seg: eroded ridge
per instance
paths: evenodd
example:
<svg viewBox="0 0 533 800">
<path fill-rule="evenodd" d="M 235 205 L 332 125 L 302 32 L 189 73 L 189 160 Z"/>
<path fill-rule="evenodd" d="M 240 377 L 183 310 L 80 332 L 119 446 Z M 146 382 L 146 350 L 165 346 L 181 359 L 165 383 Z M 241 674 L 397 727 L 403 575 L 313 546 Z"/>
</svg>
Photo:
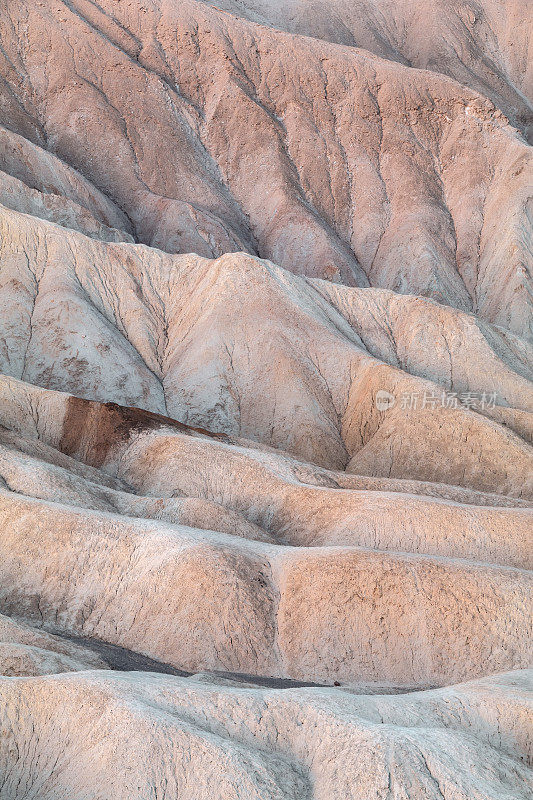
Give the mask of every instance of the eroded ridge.
<svg viewBox="0 0 533 800">
<path fill-rule="evenodd" d="M 352 28 L 355 40 L 379 55 L 320 37 L 327 7 L 320 3 L 298 5 L 292 18 L 289 2 L 263 4 L 275 15 L 279 4 L 280 28 L 245 20 L 247 4 L 238 3 L 240 14 L 229 14 L 195 0 L 173 3 L 150 0 L 117 3 L 112 0 L 45 0 L 4 4 L 1 13 L 0 123 L 33 143 L 24 147 L 22 176 L 31 188 L 39 147 L 45 169 L 50 164 L 49 150 L 69 166 L 68 189 L 50 187 L 69 198 L 62 221 L 91 234 L 113 239 L 109 226 L 133 233 L 138 240 L 170 252 L 194 252 L 209 258 L 241 250 L 270 260 L 298 274 L 430 297 L 522 334 L 530 331 L 530 149 L 504 113 L 525 130 L 530 123 L 531 102 L 526 98 L 529 33 L 524 6 L 516 1 L 461 4 L 428 0 L 423 10 L 396 0 L 380 12 L 378 0 L 356 4 L 335 0 L 341 42 Z M 108 227 L 101 230 L 79 210 L 79 202 Z M 89 200 L 77 174 L 81 173 L 94 186 Z M 41 201 L 28 197 L 19 209 L 36 208 Z M 373 30 L 359 36 L 354 19 Z M 318 39 L 286 32 L 312 33 L 318 25 Z"/>
<path fill-rule="evenodd" d="M 2 800 L 524 800 L 531 796 L 531 676 L 533 465 L 531 306 L 530 122 L 527 5 L 516 0 L 410 3 L 403 0 L 216 0 L 119 0 L 7 0 L 0 8 L 0 794 Z"/>
</svg>

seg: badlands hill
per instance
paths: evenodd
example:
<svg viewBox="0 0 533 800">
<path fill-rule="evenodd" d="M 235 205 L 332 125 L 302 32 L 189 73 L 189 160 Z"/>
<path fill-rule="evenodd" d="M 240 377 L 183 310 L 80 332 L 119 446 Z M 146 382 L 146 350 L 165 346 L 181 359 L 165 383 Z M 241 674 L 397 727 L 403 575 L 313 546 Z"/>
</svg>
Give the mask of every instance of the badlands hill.
<svg viewBox="0 0 533 800">
<path fill-rule="evenodd" d="M 517 0 L 425 0 L 216 0 L 4 0 L 0 13 L 0 799 L 14 800 L 527 800 L 533 791 L 531 690 L 533 413 L 531 130 L 531 8 Z"/>
</svg>

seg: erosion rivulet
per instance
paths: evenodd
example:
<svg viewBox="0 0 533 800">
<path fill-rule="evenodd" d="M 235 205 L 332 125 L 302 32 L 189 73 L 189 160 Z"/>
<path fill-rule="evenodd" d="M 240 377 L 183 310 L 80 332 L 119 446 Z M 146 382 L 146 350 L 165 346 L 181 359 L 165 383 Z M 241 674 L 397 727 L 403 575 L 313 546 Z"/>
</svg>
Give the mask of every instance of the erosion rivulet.
<svg viewBox="0 0 533 800">
<path fill-rule="evenodd" d="M 238 0 L 3 0 L 0 17 L 0 800 L 526 800 L 531 796 L 531 647 L 533 459 L 531 163 L 532 8 L 518 0 Z"/>
</svg>

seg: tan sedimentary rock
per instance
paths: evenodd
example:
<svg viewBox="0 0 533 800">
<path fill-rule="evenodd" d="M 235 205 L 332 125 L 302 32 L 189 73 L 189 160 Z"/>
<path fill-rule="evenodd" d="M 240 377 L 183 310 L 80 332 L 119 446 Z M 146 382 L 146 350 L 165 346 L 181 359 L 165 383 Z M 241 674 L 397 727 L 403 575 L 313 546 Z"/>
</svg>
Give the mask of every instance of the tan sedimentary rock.
<svg viewBox="0 0 533 800">
<path fill-rule="evenodd" d="M 0 739 L 0 763 L 3 774 L 3 792 L 7 797 L 37 794 L 41 800 L 78 796 L 139 800 L 156 795 L 194 800 L 199 797 L 264 800 L 365 800 L 393 794 L 400 798 L 427 798 L 431 800 L 526 800 L 531 794 L 531 743 L 527 731 L 531 721 L 529 672 L 509 673 L 440 690 L 400 696 L 356 696 L 340 689 L 274 690 L 238 687 L 230 683 L 149 675 L 92 673 L 15 681 L 0 679 L 1 710 L 0 723 L 8 733 Z M 79 753 L 84 752 L 90 768 L 80 764 Z M 32 759 L 22 757 L 31 747 Z M 10 724 L 15 714 L 19 724 Z"/>
<path fill-rule="evenodd" d="M 114 235 L 120 242 L 119 231 L 127 241 L 131 227 L 126 215 L 106 196 L 81 174 L 47 150 L 9 129 L 0 126 L 0 173 L 2 181 L 1 204 L 77 229 L 89 235 L 93 233 L 104 239 Z"/>
<path fill-rule="evenodd" d="M 527 133 L 532 134 L 533 113 L 531 88 L 533 80 L 531 8 L 519 0 L 425 0 L 416 4 L 405 0 L 202 0 L 221 9 L 257 22 L 270 24 L 293 33 L 311 36 L 348 46 L 363 48 L 387 59 L 447 75 L 487 96 Z"/>
<path fill-rule="evenodd" d="M 50 149 L 82 173 L 126 211 L 140 240 L 173 252 L 194 252 L 211 257 L 227 251 L 248 250 L 298 273 L 358 285 L 372 285 L 435 298 L 522 333 L 530 328 L 527 203 L 531 178 L 529 148 L 492 102 L 473 90 L 435 72 L 414 70 L 356 49 L 260 26 L 192 0 L 177 4 L 148 0 L 140 10 L 136 2 L 47 2 L 7 4 L 0 17 L 5 64 L 4 107 L 0 121 Z"/>
<path fill-rule="evenodd" d="M 127 233 L 106 226 L 92 216 L 86 209 L 74 202 L 56 194 L 41 193 L 8 174 L 0 172 L 0 202 L 4 207 L 50 221 L 63 226 L 83 232 L 87 235 L 107 241 L 134 241 Z"/>
<path fill-rule="evenodd" d="M 0 4 L 0 799 L 13 800 L 527 800 L 531 793 L 531 648 L 533 489 L 533 422 L 531 292 L 530 8 L 515 0 L 219 0 L 7 0 Z"/>
<path fill-rule="evenodd" d="M 0 614 L 0 674 L 4 676 L 26 677 L 90 669 L 107 669 L 107 664 L 90 650 L 32 627 L 19 620 Z"/>
<path fill-rule="evenodd" d="M 412 687 L 449 683 L 469 676 L 526 666 L 530 655 L 528 641 L 531 576 L 526 571 L 447 559 L 346 548 L 293 549 L 246 542 L 220 534 L 66 508 L 2 494 L 2 521 L 9 519 L 9 533 L 2 542 L 2 605 L 8 613 L 18 612 L 64 631 L 110 642 L 190 671 L 209 669 L 323 681 L 356 681 Z"/>
<path fill-rule="evenodd" d="M 1 214 L 4 314 L 0 323 L 2 371 L 39 385 L 168 414 L 187 423 L 260 440 L 323 466 L 368 474 L 462 485 L 480 490 L 528 497 L 529 483 L 532 394 L 530 381 L 531 347 L 523 340 L 497 327 L 479 324 L 474 317 L 424 300 L 398 296 L 383 291 L 343 288 L 294 276 L 269 263 L 244 255 L 227 255 L 212 262 L 193 256 L 170 256 L 142 246 L 106 244 L 8 210 Z M 375 403 L 378 391 L 395 394 L 395 406 L 382 413 Z M 475 410 L 458 400 L 474 396 Z M 447 392 L 456 393 L 452 404 L 446 397 Z"/>
<path fill-rule="evenodd" d="M 358 477 L 352 488 L 348 477 L 306 464 L 254 443 L 192 428 L 154 413 L 80 400 L 4 378 L 1 409 L 4 425 L 0 467 L 3 483 L 2 608 L 64 631 L 121 645 L 186 670 L 211 669 L 312 680 L 389 681 L 402 686 L 442 684 L 493 671 L 527 666 L 530 653 L 528 638 L 531 581 L 529 539 L 533 511 L 522 501 L 437 485 Z M 28 454 L 32 437 L 43 440 L 34 457 Z M 87 473 L 69 468 L 81 462 Z"/>
</svg>

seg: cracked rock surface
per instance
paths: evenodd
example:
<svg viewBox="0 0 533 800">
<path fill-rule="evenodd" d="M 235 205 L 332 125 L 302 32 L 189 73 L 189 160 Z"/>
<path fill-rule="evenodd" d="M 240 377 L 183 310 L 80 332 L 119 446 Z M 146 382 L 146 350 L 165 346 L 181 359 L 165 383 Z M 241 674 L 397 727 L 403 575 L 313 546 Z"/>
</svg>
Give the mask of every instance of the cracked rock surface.
<svg viewBox="0 0 533 800">
<path fill-rule="evenodd" d="M 531 302 L 531 8 L 515 0 L 174 0 L 4 0 L 0 13 L 0 800 L 529 800 L 533 791 L 531 671 L 533 483 L 533 352 Z"/>
</svg>

